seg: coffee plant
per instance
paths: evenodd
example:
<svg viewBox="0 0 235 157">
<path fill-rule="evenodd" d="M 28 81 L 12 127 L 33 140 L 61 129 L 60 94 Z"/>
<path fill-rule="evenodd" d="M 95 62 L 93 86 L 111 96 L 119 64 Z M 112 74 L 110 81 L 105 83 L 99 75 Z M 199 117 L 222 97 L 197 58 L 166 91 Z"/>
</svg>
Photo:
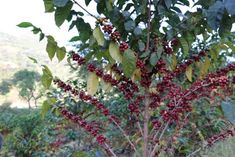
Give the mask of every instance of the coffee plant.
<svg viewBox="0 0 235 157">
<path fill-rule="evenodd" d="M 63 60 L 67 53 L 67 60 L 73 71 L 82 70 L 87 77 L 87 82 L 82 86 L 77 85 L 82 82 L 75 77 L 66 81 L 53 76 L 48 67 L 43 65 L 42 85 L 48 90 L 52 83 L 56 85 L 58 94 L 50 94 L 48 100 L 43 103 L 42 110 L 46 111 L 51 109 L 62 116 L 70 122 L 75 124 L 84 130 L 91 138 L 90 142 L 100 147 L 107 156 L 130 156 L 153 157 L 165 154 L 167 156 L 195 156 L 201 149 L 205 149 L 211 146 L 216 142 L 235 135 L 235 129 L 230 119 L 225 119 L 221 102 L 234 99 L 235 65 L 228 57 L 234 57 L 235 45 L 234 34 L 231 30 L 235 17 L 235 3 L 231 0 L 200 0 L 193 2 L 186 0 L 132 0 L 128 1 L 120 0 L 87 0 L 83 1 L 69 0 L 44 0 L 45 10 L 49 13 L 55 13 L 55 24 L 59 27 L 67 20 L 70 25 L 69 30 L 76 28 L 79 34 L 70 40 L 79 49 L 69 51 L 64 47 L 60 47 L 52 36 L 44 34 L 42 30 L 28 22 L 21 23 L 17 26 L 25 28 L 31 27 L 34 34 L 40 34 L 40 40 L 47 39 L 47 45 L 46 50 L 51 60 L 56 56 L 59 61 Z M 112 110 L 112 106 L 104 103 L 115 97 L 121 97 L 125 100 L 116 104 L 116 108 L 122 108 L 125 113 L 118 113 Z M 86 6 L 92 3 L 96 4 L 98 15 L 93 14 L 83 5 L 84 1 Z M 96 20 L 96 24 L 86 23 L 86 16 L 91 16 Z M 192 2 L 195 11 L 183 11 L 181 7 L 192 7 Z M 72 109 L 71 102 L 81 107 L 77 109 Z M 109 135 L 112 130 L 119 130 L 118 134 Z M 117 142 L 115 136 L 123 139 Z"/>
</svg>

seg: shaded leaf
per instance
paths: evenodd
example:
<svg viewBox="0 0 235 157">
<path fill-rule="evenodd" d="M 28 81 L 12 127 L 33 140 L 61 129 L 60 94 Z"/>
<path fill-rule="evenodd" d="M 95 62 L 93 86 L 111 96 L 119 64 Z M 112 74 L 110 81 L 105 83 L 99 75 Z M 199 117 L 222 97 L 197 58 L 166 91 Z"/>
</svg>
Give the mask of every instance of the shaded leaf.
<svg viewBox="0 0 235 157">
<path fill-rule="evenodd" d="M 53 0 L 54 5 L 58 7 L 64 7 L 67 3 L 69 0 Z"/>
<path fill-rule="evenodd" d="M 135 22 L 132 20 L 130 20 L 126 22 L 125 21 L 124 26 L 126 31 L 130 31 L 134 29 L 135 27 Z"/>
<path fill-rule="evenodd" d="M 101 32 L 100 27 L 97 26 L 94 30 L 93 33 L 93 35 L 96 40 L 98 44 L 98 45 L 103 46 L 105 42 L 104 35 L 102 31 Z"/>
<path fill-rule="evenodd" d="M 216 1 L 213 5 L 211 5 L 207 11 L 207 21 L 210 27 L 214 30 L 217 30 L 215 29 L 219 28 L 220 22 L 223 16 L 224 10 L 224 3 L 220 1 Z"/>
<path fill-rule="evenodd" d="M 187 42 L 184 38 L 179 38 L 179 40 L 181 44 L 181 46 L 183 50 L 184 55 L 187 55 L 189 52 L 189 46 Z"/>
<path fill-rule="evenodd" d="M 152 53 L 150 57 L 150 64 L 153 66 L 155 66 L 160 58 L 158 56 L 156 52 L 154 53 Z"/>
<path fill-rule="evenodd" d="M 98 87 L 99 83 L 98 78 L 96 74 L 92 72 L 90 72 L 88 73 L 87 82 L 87 90 L 88 94 L 93 95 L 97 92 Z"/>
<path fill-rule="evenodd" d="M 71 1 L 67 3 L 68 4 L 63 7 L 57 7 L 56 11 L 55 12 L 55 21 L 57 26 L 60 27 L 62 25 L 69 15 L 72 7 L 73 5 L 73 3 Z"/>
<path fill-rule="evenodd" d="M 117 43 L 113 42 L 111 42 L 109 46 L 109 52 L 111 57 L 115 60 L 120 63 L 122 62 L 122 58 L 123 58 L 119 49 L 119 45 L 118 47 Z"/>
</svg>

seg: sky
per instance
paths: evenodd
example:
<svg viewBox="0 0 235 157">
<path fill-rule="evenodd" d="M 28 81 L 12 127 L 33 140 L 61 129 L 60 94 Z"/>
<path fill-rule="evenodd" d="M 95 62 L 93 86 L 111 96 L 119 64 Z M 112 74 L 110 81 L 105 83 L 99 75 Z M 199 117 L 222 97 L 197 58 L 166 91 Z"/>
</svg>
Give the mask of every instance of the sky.
<svg viewBox="0 0 235 157">
<path fill-rule="evenodd" d="M 11 35 L 19 36 L 25 36 L 25 35 L 33 37 L 38 39 L 38 37 L 37 37 L 30 32 L 30 29 L 24 29 L 16 27 L 16 25 L 22 22 L 30 22 L 36 26 L 40 28 L 48 35 L 53 35 L 58 42 L 60 43 L 64 43 L 76 35 L 77 32 L 74 30 L 70 32 L 68 32 L 68 30 L 69 26 L 67 22 L 60 27 L 62 28 L 58 28 L 55 24 L 54 19 L 54 14 L 52 13 L 45 13 L 44 8 L 43 0 L 1 0 L 0 11 L 0 20 L 1 18 L 0 27 L 0 32 L 7 33 Z M 95 2 L 94 2 L 89 5 L 88 9 L 90 13 L 97 14 L 95 10 Z M 94 26 L 94 19 L 86 14 L 85 21 L 87 22 L 91 22 Z M 79 1 L 79 3 L 87 8 L 84 3 L 84 1 Z M 186 10 L 186 7 L 181 9 Z M 80 10 L 81 12 L 80 8 L 75 8 Z M 235 27 L 233 27 L 233 30 L 235 30 Z"/>
<path fill-rule="evenodd" d="M 28 36 L 33 37 L 33 36 L 38 39 L 38 37 L 32 34 L 31 29 L 26 29 L 18 28 L 16 25 L 22 22 L 30 22 L 37 27 L 41 28 L 45 34 L 50 35 L 48 34 L 53 35 L 56 39 L 56 40 L 60 42 L 65 42 L 72 38 L 71 37 L 75 36 L 77 32 L 75 30 L 70 32 L 67 31 L 69 27 L 68 23 L 66 22 L 59 28 L 55 25 L 54 18 L 54 14 L 52 13 L 45 13 L 43 0 L 1 0 L 0 11 L 0 32 L 7 33 L 11 35 L 20 36 L 18 37 L 27 35 Z M 94 21 L 92 18 L 87 16 L 85 19 L 88 21 Z M 94 3 L 91 3 L 90 8 L 94 8 Z M 90 9 L 92 10 L 89 11 L 94 12 L 95 9 Z M 85 6 L 85 3 L 81 5 Z"/>
</svg>

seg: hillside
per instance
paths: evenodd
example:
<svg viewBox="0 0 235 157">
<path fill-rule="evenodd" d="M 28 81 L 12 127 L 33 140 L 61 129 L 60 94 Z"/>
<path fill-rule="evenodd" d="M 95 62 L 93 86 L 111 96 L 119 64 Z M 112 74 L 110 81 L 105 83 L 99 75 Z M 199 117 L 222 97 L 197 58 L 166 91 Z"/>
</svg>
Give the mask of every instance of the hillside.
<svg viewBox="0 0 235 157">
<path fill-rule="evenodd" d="M 40 65 L 44 64 L 45 65 L 46 65 L 50 68 L 54 75 L 56 75 L 62 78 L 66 77 L 68 72 L 68 66 L 66 69 L 65 65 L 65 62 L 60 63 L 56 60 L 55 59 L 52 63 L 49 59 L 46 52 L 45 51 L 46 43 L 45 41 L 41 42 L 38 41 L 38 37 L 36 36 L 27 36 L 19 37 L 0 32 L 0 82 L 4 79 L 10 78 L 15 72 L 22 69 L 26 69 L 35 70 L 41 73 L 41 69 Z M 25 103 L 23 102 L 17 102 L 21 99 L 15 96 L 17 92 L 11 92 L 11 93 L 7 95 L 7 97 L 0 96 L 0 104 L 6 101 L 16 102 L 21 103 Z M 35 64 L 27 57 L 32 57 L 36 59 L 39 63 L 40 64 Z"/>
</svg>

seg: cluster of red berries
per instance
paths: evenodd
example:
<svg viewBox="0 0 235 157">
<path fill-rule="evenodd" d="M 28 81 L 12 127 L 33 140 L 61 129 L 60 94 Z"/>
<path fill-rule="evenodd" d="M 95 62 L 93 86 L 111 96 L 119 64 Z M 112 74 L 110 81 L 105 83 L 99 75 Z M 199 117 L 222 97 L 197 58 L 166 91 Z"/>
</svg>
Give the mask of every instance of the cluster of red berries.
<svg viewBox="0 0 235 157">
<path fill-rule="evenodd" d="M 168 104 L 166 109 L 163 110 L 162 109 L 160 113 L 163 118 L 164 121 L 177 122 L 184 113 L 192 111 L 191 102 L 197 99 L 199 99 L 203 97 L 211 97 L 211 92 L 215 89 L 219 87 L 223 89 L 227 89 L 229 84 L 229 80 L 226 76 L 226 74 L 230 71 L 235 71 L 235 64 L 230 64 L 230 65 L 213 73 L 208 74 L 206 78 L 203 80 L 199 80 L 193 83 L 191 87 L 188 89 L 184 91 L 179 87 L 175 84 L 170 81 L 172 77 L 168 78 L 167 78 L 157 85 L 158 90 L 161 90 L 161 94 L 163 94 L 162 92 L 167 89 L 168 92 L 165 98 L 166 99 L 170 100 Z"/>
<path fill-rule="evenodd" d="M 128 44 L 125 42 L 121 42 L 119 46 L 119 50 L 122 52 L 123 52 L 129 48 Z"/>
<path fill-rule="evenodd" d="M 112 123 L 115 119 L 116 121 L 114 122 L 119 123 L 118 117 L 117 119 L 114 115 L 111 115 L 109 109 L 105 107 L 106 106 L 102 103 L 98 101 L 99 100 L 95 98 L 90 95 L 86 94 L 84 93 L 86 92 L 80 91 L 80 92 L 77 90 L 71 87 L 71 85 L 69 85 L 58 79 L 53 81 L 55 82 L 54 83 L 58 85 L 58 87 L 62 89 L 66 92 L 70 92 L 72 94 L 76 97 L 77 96 L 79 96 L 80 100 L 84 101 L 85 102 L 89 103 L 95 106 L 104 116 L 108 117 L 108 118 Z"/>
<path fill-rule="evenodd" d="M 229 129 L 217 135 L 215 135 L 208 139 L 207 142 L 208 144 L 206 145 L 211 146 L 215 143 L 219 141 L 224 140 L 224 139 L 229 137 L 230 136 L 234 136 L 235 134 L 235 128 L 230 128 L 232 129 Z"/>
<path fill-rule="evenodd" d="M 162 42 L 162 43 L 164 51 L 166 54 L 172 54 L 173 52 L 173 50 L 171 46 L 170 48 L 169 42 L 165 41 Z"/>
<path fill-rule="evenodd" d="M 143 60 L 139 59 L 137 59 L 136 63 L 136 67 L 142 69 L 144 68 L 145 64 Z"/>
<path fill-rule="evenodd" d="M 102 27 L 104 28 L 102 28 L 105 33 L 111 34 L 113 30 L 113 26 L 109 24 L 107 24 Z"/>
<path fill-rule="evenodd" d="M 156 65 L 155 68 L 157 72 L 165 74 L 169 72 L 169 69 L 168 71 L 166 67 L 166 63 L 163 59 L 159 59 L 159 60 Z"/>
<path fill-rule="evenodd" d="M 152 76 L 150 72 L 148 72 L 148 70 L 144 68 L 142 68 L 141 71 L 141 78 L 140 82 L 141 86 L 145 88 L 149 88 L 149 87 L 151 84 L 151 76 Z"/>
<path fill-rule="evenodd" d="M 77 62 L 78 65 L 82 65 L 86 63 L 86 61 L 84 57 L 82 57 L 74 52 L 73 51 L 71 52 L 72 60 Z"/>
<path fill-rule="evenodd" d="M 178 39 L 177 38 L 173 38 L 170 42 L 171 47 L 174 47 L 178 45 L 179 43 Z"/>
<path fill-rule="evenodd" d="M 131 102 L 128 106 L 128 108 L 132 114 L 133 113 L 139 114 L 140 112 L 140 108 L 139 110 L 140 103 L 144 100 L 144 96 L 137 96 L 137 97 L 134 102 Z"/>
<path fill-rule="evenodd" d="M 103 145 L 107 140 L 104 136 L 98 133 L 98 129 L 96 128 L 92 125 L 88 123 L 83 119 L 82 118 L 81 116 L 73 114 L 73 113 L 64 108 L 60 108 L 60 113 L 65 117 L 70 120 L 74 123 L 78 124 L 80 126 L 88 132 L 93 136 L 96 137 L 96 141 L 101 145 Z"/>
<path fill-rule="evenodd" d="M 139 89 L 137 85 L 130 79 L 129 79 L 123 75 L 121 74 L 123 73 L 117 66 L 117 64 L 114 64 L 111 68 L 114 72 L 121 76 L 120 80 L 119 81 L 118 89 L 123 93 L 125 98 L 128 100 L 132 99 L 135 93 L 139 91 Z"/>
<path fill-rule="evenodd" d="M 117 31 L 115 31 L 113 32 L 114 27 L 110 24 L 101 23 L 102 27 L 103 26 L 102 28 L 104 32 L 110 34 L 110 38 L 114 41 L 119 41 L 121 37 L 121 34 Z M 122 41 L 121 43 L 120 41 L 119 49 L 122 53 L 123 52 L 130 47 L 128 45 L 126 42 Z"/>
<path fill-rule="evenodd" d="M 111 39 L 115 41 L 116 41 L 120 40 L 121 36 L 121 34 L 117 31 L 113 31 L 115 32 L 111 33 Z"/>
<path fill-rule="evenodd" d="M 154 109 L 160 106 L 161 99 L 159 95 L 154 93 L 150 93 L 150 97 L 151 101 L 149 105 L 150 108 Z"/>
<path fill-rule="evenodd" d="M 152 121 L 153 127 L 154 129 L 159 130 L 162 124 L 159 120 L 154 120 Z"/>
</svg>

